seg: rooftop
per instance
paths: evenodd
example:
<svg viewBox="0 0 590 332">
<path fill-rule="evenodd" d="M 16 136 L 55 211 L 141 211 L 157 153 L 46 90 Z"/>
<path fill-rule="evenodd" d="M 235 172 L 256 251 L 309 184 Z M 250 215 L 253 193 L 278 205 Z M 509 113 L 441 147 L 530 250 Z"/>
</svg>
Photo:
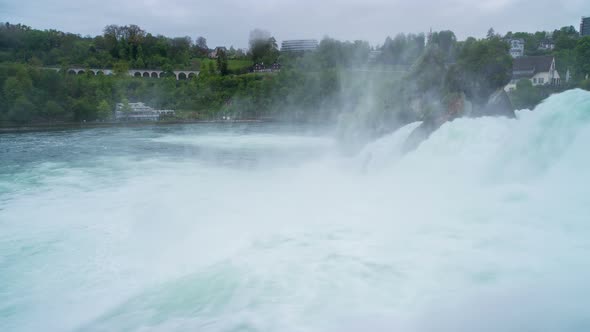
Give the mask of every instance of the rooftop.
<svg viewBox="0 0 590 332">
<path fill-rule="evenodd" d="M 313 50 L 317 48 L 318 46 L 318 41 L 314 39 L 300 39 L 298 40 L 286 40 L 282 41 L 281 47 L 281 51 L 304 51 Z"/>
<path fill-rule="evenodd" d="M 529 56 L 527 57 L 523 57 L 515 58 L 513 62 L 513 78 L 518 78 L 529 77 L 539 72 L 546 72 L 551 69 L 551 65 L 554 59 L 554 56 Z"/>
</svg>

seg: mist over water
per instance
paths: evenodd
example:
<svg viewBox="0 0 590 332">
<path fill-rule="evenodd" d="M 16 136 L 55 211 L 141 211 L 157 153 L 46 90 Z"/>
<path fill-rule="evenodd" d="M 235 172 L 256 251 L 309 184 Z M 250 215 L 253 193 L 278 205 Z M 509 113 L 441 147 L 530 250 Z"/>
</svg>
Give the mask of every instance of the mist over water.
<svg viewBox="0 0 590 332">
<path fill-rule="evenodd" d="M 444 125 L 414 151 L 402 155 L 403 141 L 418 124 L 411 124 L 372 143 L 352 158 L 340 155 L 338 144 L 326 130 L 268 124 L 256 125 L 202 125 L 90 130 L 0 135 L 0 330 L 5 331 L 389 331 L 589 331 L 590 321 L 587 304 L 590 297 L 590 198 L 589 191 L 590 93 L 575 89 L 551 97 L 533 111 L 518 111 L 518 119 L 493 118 L 459 119 Z"/>
</svg>

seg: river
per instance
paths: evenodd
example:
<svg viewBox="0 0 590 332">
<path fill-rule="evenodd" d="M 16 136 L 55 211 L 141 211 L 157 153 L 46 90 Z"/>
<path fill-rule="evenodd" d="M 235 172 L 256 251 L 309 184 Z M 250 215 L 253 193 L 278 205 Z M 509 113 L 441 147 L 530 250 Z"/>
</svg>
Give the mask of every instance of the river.
<svg viewBox="0 0 590 332">
<path fill-rule="evenodd" d="M 371 143 L 354 156 L 340 154 L 342 148 L 329 130 L 277 124 L 201 124 L 0 134 L 0 331 L 502 331 L 589 331 L 590 286 L 590 93 L 575 89 L 551 97 L 533 111 L 518 111 L 516 119 L 495 118 L 459 119 L 444 125 L 414 151 L 402 155 L 403 142 L 417 122 Z"/>
</svg>

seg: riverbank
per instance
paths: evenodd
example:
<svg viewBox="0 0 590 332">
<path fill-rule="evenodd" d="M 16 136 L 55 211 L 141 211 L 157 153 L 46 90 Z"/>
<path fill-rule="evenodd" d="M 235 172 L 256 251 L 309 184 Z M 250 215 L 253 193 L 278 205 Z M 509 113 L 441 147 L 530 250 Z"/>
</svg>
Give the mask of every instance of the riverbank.
<svg viewBox="0 0 590 332">
<path fill-rule="evenodd" d="M 176 121 L 164 121 L 154 122 L 150 121 L 142 122 L 75 122 L 53 123 L 47 123 L 29 124 L 21 126 L 13 126 L 9 125 L 5 126 L 0 125 L 0 134 L 5 133 L 25 132 L 48 131 L 58 130 L 77 129 L 103 128 L 118 127 L 133 127 L 156 126 L 162 126 L 184 124 L 196 124 L 201 123 L 205 124 L 216 123 L 254 123 L 273 122 L 276 120 L 270 119 L 246 119 L 242 120 L 198 120 Z"/>
</svg>

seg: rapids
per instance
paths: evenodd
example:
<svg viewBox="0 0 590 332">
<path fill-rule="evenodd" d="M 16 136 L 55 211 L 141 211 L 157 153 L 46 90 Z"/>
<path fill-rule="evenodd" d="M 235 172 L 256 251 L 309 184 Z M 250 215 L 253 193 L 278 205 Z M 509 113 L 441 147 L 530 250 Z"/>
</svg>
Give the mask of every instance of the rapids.
<svg viewBox="0 0 590 332">
<path fill-rule="evenodd" d="M 0 135 L 0 331 L 466 331 L 590 331 L 590 153 L 590 92 L 574 90 L 551 96 L 534 110 L 517 111 L 517 119 L 495 118 L 459 119 L 444 125 L 414 151 L 403 155 L 400 149 L 416 122 L 367 145 L 356 157 L 342 157 L 333 136 L 323 130 L 273 124 L 196 125 L 76 130 Z"/>
</svg>

